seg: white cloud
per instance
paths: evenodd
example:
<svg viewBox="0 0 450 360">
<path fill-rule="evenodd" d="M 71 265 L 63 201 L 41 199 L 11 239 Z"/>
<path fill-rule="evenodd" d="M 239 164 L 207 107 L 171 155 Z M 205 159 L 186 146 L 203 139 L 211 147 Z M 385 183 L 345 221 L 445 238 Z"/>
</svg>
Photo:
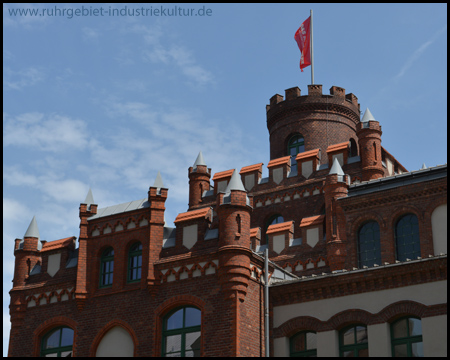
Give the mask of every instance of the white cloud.
<svg viewBox="0 0 450 360">
<path fill-rule="evenodd" d="M 32 86 L 44 80 L 45 76 L 44 71 L 39 69 L 35 67 L 30 67 L 16 71 L 13 70 L 8 67 L 3 67 L 3 84 L 4 88 L 8 89 L 17 90 L 22 90 L 23 88 Z"/>
<path fill-rule="evenodd" d="M 24 218 L 30 218 L 30 212 L 28 208 L 23 204 L 13 199 L 9 198 L 3 198 L 3 220 L 9 222 L 22 220 Z"/>
<path fill-rule="evenodd" d="M 88 144 L 87 137 L 86 124 L 82 120 L 72 119 L 66 116 L 54 115 L 45 115 L 41 113 L 28 113 L 13 117 L 4 116 L 3 146 L 19 146 L 26 147 L 31 150 L 39 150 L 57 152 L 63 152 L 70 149 L 83 149 Z"/>
<path fill-rule="evenodd" d="M 397 80 L 401 78 L 413 64 L 431 44 L 433 44 L 441 34 L 447 30 L 447 25 L 446 25 L 441 29 L 434 34 L 429 40 L 424 43 L 417 49 L 414 52 L 407 60 L 403 66 L 400 71 L 394 78 L 394 80 Z"/>
</svg>

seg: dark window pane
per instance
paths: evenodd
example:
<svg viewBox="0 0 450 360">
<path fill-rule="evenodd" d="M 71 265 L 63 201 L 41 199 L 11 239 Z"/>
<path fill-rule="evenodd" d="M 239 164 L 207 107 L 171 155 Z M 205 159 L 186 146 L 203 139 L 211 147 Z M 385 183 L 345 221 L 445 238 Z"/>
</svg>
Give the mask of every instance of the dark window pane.
<svg viewBox="0 0 450 360">
<path fill-rule="evenodd" d="M 178 329 L 183 327 L 183 309 L 180 309 L 172 315 L 167 320 L 167 325 L 166 330 Z"/>
<path fill-rule="evenodd" d="M 422 342 L 418 342 L 416 343 L 412 343 L 412 357 L 424 357 L 423 348 L 423 344 Z"/>
<path fill-rule="evenodd" d="M 307 340 L 307 348 L 308 350 L 312 349 L 316 349 L 317 347 L 317 337 L 316 333 L 309 332 L 306 334 Z"/>
<path fill-rule="evenodd" d="M 201 334 L 199 330 L 198 332 L 188 333 L 186 334 L 185 343 L 185 349 L 188 350 L 198 349 L 200 348 L 200 344 Z"/>
<path fill-rule="evenodd" d="M 343 353 L 343 357 L 354 357 L 354 351 L 344 351 Z"/>
<path fill-rule="evenodd" d="M 180 335 L 173 335 L 171 336 L 167 336 L 166 339 L 166 352 L 174 352 L 181 351 L 181 340 L 182 336 Z"/>
<path fill-rule="evenodd" d="M 393 335 L 394 339 L 396 339 L 406 337 L 408 336 L 407 331 L 407 319 L 403 319 L 394 323 L 392 327 L 393 329 Z"/>
<path fill-rule="evenodd" d="M 343 344 L 345 345 L 349 345 L 354 344 L 355 341 L 354 336 L 354 327 L 352 327 L 344 332 L 343 337 Z"/>
<path fill-rule="evenodd" d="M 364 348 L 366 349 L 360 349 L 358 352 L 358 357 L 369 357 L 368 352 L 368 348 Z"/>
<path fill-rule="evenodd" d="M 422 335 L 422 331 L 421 320 L 419 319 L 414 318 L 410 318 L 408 319 L 409 323 L 409 335 L 411 336 Z"/>
<path fill-rule="evenodd" d="M 45 348 L 47 349 L 59 347 L 61 329 L 57 329 L 47 338 Z"/>
<path fill-rule="evenodd" d="M 72 346 L 73 344 L 74 331 L 70 328 L 63 328 L 62 330 L 61 347 L 68 346 Z"/>
<path fill-rule="evenodd" d="M 407 357 L 407 344 L 399 344 L 401 345 L 396 345 L 394 348 L 394 357 Z"/>
<path fill-rule="evenodd" d="M 367 329 L 366 327 L 358 326 L 356 328 L 356 343 L 367 343 L 368 338 L 367 335 Z"/>
<path fill-rule="evenodd" d="M 197 309 L 188 307 L 188 308 L 184 309 L 186 310 L 185 327 L 196 326 L 200 325 L 201 323 L 201 311 Z"/>
<path fill-rule="evenodd" d="M 292 339 L 292 351 L 294 352 L 305 351 L 306 349 L 306 338 L 304 333 L 301 333 L 297 335 Z"/>
</svg>

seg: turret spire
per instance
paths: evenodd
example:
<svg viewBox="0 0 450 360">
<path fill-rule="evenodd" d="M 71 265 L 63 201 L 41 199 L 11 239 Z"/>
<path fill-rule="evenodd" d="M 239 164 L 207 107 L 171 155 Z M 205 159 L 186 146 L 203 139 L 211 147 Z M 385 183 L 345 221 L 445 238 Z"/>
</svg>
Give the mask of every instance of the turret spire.
<svg viewBox="0 0 450 360">
<path fill-rule="evenodd" d="M 193 167 L 194 171 L 196 169 L 198 165 L 205 166 L 206 166 L 206 164 L 203 157 L 202 152 L 200 151 L 194 164 Z"/>
<path fill-rule="evenodd" d="M 366 108 L 366 110 L 362 119 L 361 122 L 376 121 L 369 109 L 370 108 Z"/>
<path fill-rule="evenodd" d="M 329 175 L 334 174 L 340 175 L 340 176 L 344 175 L 344 173 L 341 167 L 337 158 L 335 158 L 332 166 L 330 170 Z"/>
<path fill-rule="evenodd" d="M 162 179 L 160 172 L 161 171 L 158 171 L 155 181 L 153 185 L 153 187 L 160 188 L 164 187 Z"/>
<path fill-rule="evenodd" d="M 37 223 L 35 216 L 33 216 L 33 218 L 24 236 L 24 238 L 27 237 L 34 237 L 40 239 L 40 236 L 38 228 Z"/>
</svg>

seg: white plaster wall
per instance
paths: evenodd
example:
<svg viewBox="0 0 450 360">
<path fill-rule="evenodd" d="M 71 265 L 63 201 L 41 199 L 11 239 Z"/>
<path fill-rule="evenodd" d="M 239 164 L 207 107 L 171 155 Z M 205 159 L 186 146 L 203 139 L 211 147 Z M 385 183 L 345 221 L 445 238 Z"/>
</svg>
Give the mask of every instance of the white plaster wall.
<svg viewBox="0 0 450 360">
<path fill-rule="evenodd" d="M 437 207 L 433 212 L 431 216 L 432 230 L 433 240 L 434 254 L 439 255 L 440 253 L 447 254 L 447 204 L 444 204 Z"/>
<path fill-rule="evenodd" d="M 273 321 L 274 327 L 278 327 L 285 322 L 293 318 L 301 316 L 309 316 L 314 317 L 322 321 L 326 321 L 339 312 L 350 309 L 361 309 L 369 312 L 373 314 L 377 313 L 387 306 L 398 301 L 409 300 L 428 305 L 447 303 L 447 281 L 438 281 L 429 283 L 379 291 L 353 295 L 343 296 L 334 298 L 275 307 L 273 311 L 274 316 Z"/>
<path fill-rule="evenodd" d="M 317 228 L 313 228 L 307 229 L 306 234 L 306 238 L 307 244 L 313 247 L 318 243 L 319 239 L 319 229 L 316 227 Z"/>
<path fill-rule="evenodd" d="M 278 169 L 273 169 L 273 181 L 278 184 L 283 180 L 283 168 L 276 168 Z"/>
<path fill-rule="evenodd" d="M 245 178 L 245 186 L 246 190 L 251 190 L 253 188 L 254 184 L 255 175 L 253 174 L 249 175 L 246 175 Z"/>
<path fill-rule="evenodd" d="M 389 175 L 393 175 L 394 173 L 394 166 L 392 162 L 388 157 L 386 160 L 387 168 L 387 170 Z"/>
<path fill-rule="evenodd" d="M 217 192 L 225 192 L 227 185 L 227 181 L 225 180 L 223 181 L 219 181 L 217 184 Z"/>
<path fill-rule="evenodd" d="M 198 226 L 199 225 L 196 224 L 192 225 L 183 227 L 183 245 L 189 249 L 191 249 L 197 241 L 198 230 Z"/>
<path fill-rule="evenodd" d="M 322 332 L 317 333 L 317 357 L 339 357 L 339 349 L 338 332 L 334 330 Z"/>
<path fill-rule="evenodd" d="M 133 357 L 134 353 L 134 346 L 133 341 L 129 333 L 121 327 L 117 326 L 107 332 L 101 341 L 97 349 L 96 353 L 96 357 Z"/>
<path fill-rule="evenodd" d="M 283 338 L 275 338 L 273 344 L 274 342 L 274 356 L 277 357 L 289 357 L 289 338 L 285 337 L 281 337 Z"/>
<path fill-rule="evenodd" d="M 61 257 L 61 253 L 56 253 L 58 254 L 53 254 L 48 256 L 48 260 L 47 273 L 52 277 L 59 271 L 60 267 Z"/>
<path fill-rule="evenodd" d="M 301 172 L 302 170 L 302 174 L 305 178 L 309 178 L 313 171 L 313 161 L 311 160 L 312 161 L 307 161 L 302 163 L 302 167 Z"/>
<path fill-rule="evenodd" d="M 427 317 L 422 319 L 423 348 L 425 357 L 447 357 L 447 315 L 439 315 L 441 316 Z"/>
<path fill-rule="evenodd" d="M 332 155 L 332 165 L 334 162 L 334 160 L 336 157 L 341 167 L 344 165 L 344 160 L 343 153 L 337 153 L 339 154 Z"/>
<path fill-rule="evenodd" d="M 284 250 L 285 246 L 285 236 L 284 234 L 282 235 L 277 235 L 273 236 L 273 251 L 274 251 L 278 254 L 279 254 Z"/>
<path fill-rule="evenodd" d="M 368 345 L 369 357 L 391 357 L 391 349 L 390 326 L 388 323 L 380 323 L 382 324 L 367 325 L 368 337 Z"/>
</svg>

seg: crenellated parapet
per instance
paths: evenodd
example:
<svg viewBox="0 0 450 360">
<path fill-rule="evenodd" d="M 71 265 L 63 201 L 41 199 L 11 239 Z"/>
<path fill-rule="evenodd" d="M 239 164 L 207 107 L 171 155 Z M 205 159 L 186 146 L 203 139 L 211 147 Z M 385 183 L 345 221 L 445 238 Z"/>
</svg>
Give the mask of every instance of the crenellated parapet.
<svg viewBox="0 0 450 360">
<path fill-rule="evenodd" d="M 284 96 L 277 94 L 270 99 L 270 105 L 266 105 L 267 119 L 267 125 L 270 136 L 270 158 L 274 159 L 289 155 L 287 151 L 289 139 L 296 134 L 302 135 L 305 143 L 305 151 L 316 149 L 321 149 L 322 162 L 326 162 L 326 150 L 329 145 L 345 142 L 352 138 L 356 140 L 356 126 L 360 121 L 360 109 L 357 98 L 353 93 L 345 94 L 345 89 L 332 85 L 329 96 L 322 93 L 322 85 L 308 85 L 308 95 L 302 95 L 298 87 L 287 89 Z"/>
</svg>

